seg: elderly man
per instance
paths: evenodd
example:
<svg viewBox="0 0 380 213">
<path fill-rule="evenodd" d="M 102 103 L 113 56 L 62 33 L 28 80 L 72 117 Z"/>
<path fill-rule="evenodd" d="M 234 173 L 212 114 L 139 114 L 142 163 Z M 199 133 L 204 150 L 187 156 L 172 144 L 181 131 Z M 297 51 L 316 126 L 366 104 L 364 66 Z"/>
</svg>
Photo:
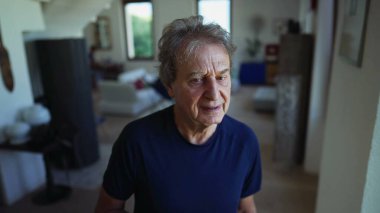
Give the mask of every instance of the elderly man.
<svg viewBox="0 0 380 213">
<path fill-rule="evenodd" d="M 201 15 L 188 18 L 175 20 L 165 28 L 159 42 L 160 78 L 171 97 L 175 100 L 175 104 L 163 110 L 128 124 L 124 129 L 114 145 L 97 206 L 97 212 L 114 212 L 123 210 L 125 200 L 135 193 L 135 212 L 193 213 L 212 212 L 247 212 L 252 213 L 256 212 L 253 196 L 261 187 L 261 163 L 257 138 L 251 129 L 244 124 L 226 115 L 230 102 L 231 78 L 231 58 L 235 48 L 232 44 L 230 35 L 217 24 L 204 24 Z"/>
</svg>

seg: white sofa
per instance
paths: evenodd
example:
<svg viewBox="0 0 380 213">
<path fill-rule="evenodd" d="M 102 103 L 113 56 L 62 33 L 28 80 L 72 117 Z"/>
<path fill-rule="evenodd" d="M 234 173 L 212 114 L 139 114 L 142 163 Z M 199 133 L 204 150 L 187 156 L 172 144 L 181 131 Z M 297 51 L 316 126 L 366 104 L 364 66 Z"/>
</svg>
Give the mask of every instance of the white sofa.
<svg viewBox="0 0 380 213">
<path fill-rule="evenodd" d="M 153 88 L 147 87 L 140 89 L 136 89 L 134 83 L 137 80 L 146 77 L 146 72 L 142 69 L 135 70 L 123 72 L 118 78 L 118 81 L 105 80 L 99 82 L 99 87 L 101 95 L 101 100 L 99 104 L 99 108 L 102 113 L 111 114 L 123 114 L 128 115 L 135 116 L 152 107 L 162 100 L 161 95 L 156 92 Z"/>
</svg>

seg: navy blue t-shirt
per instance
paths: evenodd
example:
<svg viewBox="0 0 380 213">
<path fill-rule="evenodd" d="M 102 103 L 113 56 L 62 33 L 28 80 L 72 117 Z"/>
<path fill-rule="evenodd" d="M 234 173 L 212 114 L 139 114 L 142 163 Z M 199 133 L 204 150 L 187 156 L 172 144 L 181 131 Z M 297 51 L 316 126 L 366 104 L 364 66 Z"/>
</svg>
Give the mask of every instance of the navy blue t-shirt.
<svg viewBox="0 0 380 213">
<path fill-rule="evenodd" d="M 115 143 L 107 169 L 104 175 L 103 187 L 111 197 L 121 200 L 127 200 L 134 192 L 135 196 L 135 213 L 146 212 L 181 213 L 224 212 L 228 213 L 237 212 L 240 199 L 251 195 L 259 191 L 261 184 L 261 165 L 259 147 L 256 136 L 251 129 L 244 124 L 226 115 L 212 136 L 203 145 L 194 145 L 188 142 L 179 132 L 175 125 L 173 111 L 173 106 L 128 124 L 124 129 Z"/>
</svg>

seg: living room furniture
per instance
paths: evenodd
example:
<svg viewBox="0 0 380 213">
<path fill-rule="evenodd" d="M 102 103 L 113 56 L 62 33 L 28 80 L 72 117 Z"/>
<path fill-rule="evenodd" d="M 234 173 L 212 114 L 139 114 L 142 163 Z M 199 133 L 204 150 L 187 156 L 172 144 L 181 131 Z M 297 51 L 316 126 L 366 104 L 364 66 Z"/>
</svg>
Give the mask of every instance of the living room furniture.
<svg viewBox="0 0 380 213">
<path fill-rule="evenodd" d="M 271 85 L 277 84 L 276 83 L 276 81 L 278 73 L 278 62 L 274 61 L 269 61 L 271 62 L 266 62 L 266 84 Z"/>
<path fill-rule="evenodd" d="M 244 85 L 251 84 L 265 84 L 266 82 L 266 69 L 265 64 L 264 62 L 260 63 L 256 62 L 245 62 L 240 65 L 239 78 L 241 84 L 246 84 Z"/>
<path fill-rule="evenodd" d="M 253 103 L 254 108 L 256 111 L 265 112 L 274 112 L 276 107 L 277 95 L 276 87 L 274 86 L 261 86 L 256 89 L 254 94 L 253 95 L 253 99 L 254 105 Z"/>
<path fill-rule="evenodd" d="M 29 135 L 29 140 L 21 144 L 11 144 L 11 141 L 7 141 L 3 143 L 0 143 L 0 150 L 19 152 L 41 153 L 43 157 L 43 161 L 45 168 L 46 183 L 45 187 L 33 195 L 32 198 L 33 203 L 40 205 L 45 205 L 52 204 L 71 195 L 71 187 L 69 186 L 58 185 L 54 183 L 54 179 L 51 172 L 52 163 L 51 158 L 53 157 L 61 161 L 67 173 L 67 157 L 63 154 L 72 148 L 72 147 L 70 142 L 75 138 L 77 133 L 76 130 L 69 126 L 62 126 L 58 129 L 53 129 L 50 125 L 40 125 L 33 128 Z"/>
<path fill-rule="evenodd" d="M 277 89 L 276 119 L 275 124 L 274 161 L 275 160 L 287 166 L 300 165 L 303 161 L 307 127 L 307 122 L 311 76 L 314 40 L 312 35 L 300 34 L 286 34 L 281 37 L 279 60 L 279 74 L 276 81 Z"/>
<path fill-rule="evenodd" d="M 87 166 L 95 162 L 99 159 L 99 152 L 92 101 L 91 86 L 91 72 L 89 67 L 88 56 L 86 52 L 86 45 L 84 39 L 60 39 L 38 40 L 29 42 L 26 46 L 28 50 L 28 61 L 31 69 L 36 70 L 34 73 L 38 72 L 41 76 L 43 91 L 43 99 L 51 114 L 51 124 L 53 128 L 57 128 L 64 124 L 70 124 L 78 130 L 78 137 L 71 141 L 72 149 L 67 153 L 69 161 L 68 166 L 74 168 L 79 168 Z M 32 82 L 34 84 L 39 82 Z"/>
<path fill-rule="evenodd" d="M 265 53 L 266 73 L 266 83 L 272 85 L 273 85 L 276 83 L 276 79 L 278 74 L 278 61 L 279 49 L 279 45 L 277 44 L 267 44 L 265 47 Z"/>
<path fill-rule="evenodd" d="M 163 99 L 163 98 L 153 87 L 149 86 L 150 82 L 155 79 L 148 79 L 149 74 L 143 69 L 136 69 L 134 70 L 126 71 L 122 73 L 118 76 L 117 81 L 105 80 L 99 82 L 99 88 L 101 95 L 101 100 L 99 104 L 99 108 L 102 113 L 111 114 L 120 114 L 125 115 L 134 116 L 138 115 L 149 108 L 152 107 Z"/>
<path fill-rule="evenodd" d="M 112 80 L 116 80 L 118 75 L 123 72 L 123 66 L 122 64 L 114 63 L 97 63 L 97 66 L 93 67 L 95 66 L 92 67 L 92 71 L 96 73 L 96 75 L 99 75 L 100 79 Z"/>
</svg>

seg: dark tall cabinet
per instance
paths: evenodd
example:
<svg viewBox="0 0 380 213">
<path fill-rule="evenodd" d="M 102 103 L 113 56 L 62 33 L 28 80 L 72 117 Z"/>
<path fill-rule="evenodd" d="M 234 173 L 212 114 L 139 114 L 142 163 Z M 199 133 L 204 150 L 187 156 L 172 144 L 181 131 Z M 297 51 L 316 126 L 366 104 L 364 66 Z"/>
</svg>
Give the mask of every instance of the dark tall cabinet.
<svg viewBox="0 0 380 213">
<path fill-rule="evenodd" d="M 78 168 L 89 165 L 98 160 L 99 156 L 99 152 L 94 114 L 93 109 L 91 91 L 91 72 L 89 68 L 85 42 L 84 39 L 60 39 L 58 40 L 37 40 L 26 44 L 28 54 L 35 55 L 27 57 L 36 60 L 34 63 L 28 63 L 35 65 L 31 69 L 40 74 L 46 104 L 52 114 L 51 126 L 58 131 L 65 131 L 64 128 L 69 127 L 76 132 L 70 141 L 71 147 L 66 155 L 69 156 L 69 167 Z"/>
<path fill-rule="evenodd" d="M 288 34 L 281 37 L 279 59 L 279 73 L 277 81 L 277 98 L 276 117 L 275 132 L 274 155 L 275 160 L 290 166 L 300 164 L 303 162 L 306 138 L 310 88 L 314 41 L 313 36 L 304 34 Z"/>
</svg>

